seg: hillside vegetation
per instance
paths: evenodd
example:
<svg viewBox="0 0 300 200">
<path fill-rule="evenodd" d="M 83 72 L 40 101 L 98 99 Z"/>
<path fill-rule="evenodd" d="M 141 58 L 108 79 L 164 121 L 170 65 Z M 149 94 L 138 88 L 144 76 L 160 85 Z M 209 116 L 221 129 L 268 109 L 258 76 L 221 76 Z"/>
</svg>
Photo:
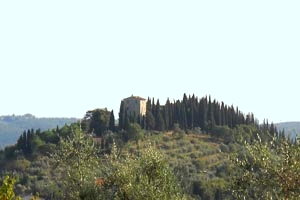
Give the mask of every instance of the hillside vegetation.
<svg viewBox="0 0 300 200">
<path fill-rule="evenodd" d="M 75 118 L 38 118 L 30 114 L 26 114 L 24 115 L 14 115 L 0 116 L 0 149 L 4 148 L 5 146 L 14 144 L 18 141 L 17 140 L 24 130 L 33 129 L 39 129 L 42 131 L 55 128 L 56 126 L 61 127 L 65 125 L 66 124 L 70 124 L 77 121 L 77 119 Z"/>
<path fill-rule="evenodd" d="M 81 121 L 65 126 L 44 131 L 31 129 L 23 132 L 18 139 L 16 144 L 5 148 L 0 154 L 0 172 L 2 177 L 13 173 L 17 179 L 15 190 L 17 195 L 37 194 L 41 197 L 49 199 L 179 199 L 213 199 L 217 200 L 230 199 L 256 199 L 260 196 L 274 197 L 296 197 L 299 193 L 291 183 L 285 184 L 289 176 L 281 176 L 282 173 L 297 174 L 299 166 L 287 164 L 295 162 L 297 142 L 285 140 L 284 133 L 265 120 L 262 124 L 258 124 L 252 113 L 245 115 L 235 107 L 229 106 L 206 97 L 200 98 L 184 96 L 183 101 L 169 102 L 163 106 L 148 99 L 146 117 L 138 118 L 125 113 L 119 121 L 119 126 L 115 125 L 114 113 L 105 109 L 89 110 Z M 267 193 L 263 193 L 264 183 L 273 184 L 275 191 L 270 187 L 266 187 Z M 258 175 L 265 178 L 263 183 L 254 177 Z M 286 152 L 290 155 L 295 155 L 285 158 Z M 293 192 L 288 191 L 293 188 Z"/>
</svg>

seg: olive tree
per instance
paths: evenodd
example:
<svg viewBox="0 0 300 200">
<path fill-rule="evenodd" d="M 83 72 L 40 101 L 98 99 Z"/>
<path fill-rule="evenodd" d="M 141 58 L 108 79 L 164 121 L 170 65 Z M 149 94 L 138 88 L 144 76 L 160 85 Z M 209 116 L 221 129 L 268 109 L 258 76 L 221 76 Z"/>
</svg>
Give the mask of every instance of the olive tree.
<svg viewBox="0 0 300 200">
<path fill-rule="evenodd" d="M 151 145 L 143 149 L 139 153 L 127 154 L 121 154 L 117 148 L 114 142 L 110 154 L 104 155 L 99 153 L 98 149 L 94 144 L 92 139 L 89 135 L 83 134 L 80 129 L 76 129 L 71 136 L 61 140 L 57 149 L 51 157 L 59 178 L 58 183 L 62 185 L 65 199 L 121 199 L 130 199 L 134 200 L 145 199 L 159 199 L 163 200 L 172 199 L 184 199 L 185 197 L 182 193 L 173 173 L 162 153 L 157 150 Z"/>
<path fill-rule="evenodd" d="M 163 200 L 172 199 L 185 199 L 180 187 L 176 180 L 174 175 L 169 167 L 167 162 L 162 153 L 150 145 L 144 149 L 137 155 L 124 155 L 123 157 L 119 155 L 115 144 L 112 152 L 107 158 L 106 172 L 104 188 L 106 188 L 107 194 L 110 194 L 110 198 L 115 199 L 130 199 L 134 200 L 145 199 L 159 199 Z"/>
<path fill-rule="evenodd" d="M 242 156 L 238 155 L 234 156 L 232 160 L 234 164 L 234 166 L 232 170 L 234 179 L 232 189 L 234 196 L 238 199 L 299 199 L 300 197 L 300 152 L 300 145 L 297 140 L 294 144 L 290 141 L 282 139 L 274 138 L 270 141 L 266 142 L 262 142 L 258 136 L 258 139 L 253 142 L 253 144 L 245 143 L 245 152 Z"/>
<path fill-rule="evenodd" d="M 73 130 L 73 133 L 65 138 L 61 138 L 57 149 L 51 156 L 52 163 L 54 167 L 55 171 L 59 176 L 58 180 L 58 184 L 61 184 L 66 199 L 90 199 L 93 197 L 89 197 L 88 191 L 92 194 L 94 187 L 94 182 L 98 172 L 99 164 L 99 149 L 94 143 L 91 136 L 83 133 L 80 128 L 78 128 Z"/>
</svg>

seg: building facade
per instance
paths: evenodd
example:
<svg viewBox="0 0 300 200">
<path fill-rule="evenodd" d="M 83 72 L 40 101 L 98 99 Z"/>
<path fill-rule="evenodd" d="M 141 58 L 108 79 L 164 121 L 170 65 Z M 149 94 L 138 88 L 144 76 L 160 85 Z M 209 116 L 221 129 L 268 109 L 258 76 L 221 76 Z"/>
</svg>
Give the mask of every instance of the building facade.
<svg viewBox="0 0 300 200">
<path fill-rule="evenodd" d="M 128 115 L 132 115 L 139 116 L 137 115 L 144 116 L 146 113 L 146 99 L 143 98 L 138 96 L 133 96 L 133 95 L 129 97 L 122 100 L 123 101 L 124 109 L 124 114 L 126 110 Z"/>
</svg>

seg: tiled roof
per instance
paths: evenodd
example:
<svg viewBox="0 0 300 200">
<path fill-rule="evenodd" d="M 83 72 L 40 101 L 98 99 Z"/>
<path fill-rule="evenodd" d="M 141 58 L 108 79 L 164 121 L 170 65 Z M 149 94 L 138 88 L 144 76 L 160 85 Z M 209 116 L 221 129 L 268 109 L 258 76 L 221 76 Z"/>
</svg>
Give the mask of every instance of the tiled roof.
<svg viewBox="0 0 300 200">
<path fill-rule="evenodd" d="M 146 99 L 139 96 L 133 96 L 133 95 L 129 97 L 124 99 L 124 100 L 127 99 L 131 99 L 132 98 L 140 100 L 146 100 Z"/>
</svg>

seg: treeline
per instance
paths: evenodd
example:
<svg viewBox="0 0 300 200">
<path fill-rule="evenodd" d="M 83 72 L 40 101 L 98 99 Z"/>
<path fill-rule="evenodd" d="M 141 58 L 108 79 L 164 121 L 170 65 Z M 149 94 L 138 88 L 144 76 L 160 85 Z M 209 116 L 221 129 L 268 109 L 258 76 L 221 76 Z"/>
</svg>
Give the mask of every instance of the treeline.
<svg viewBox="0 0 300 200">
<path fill-rule="evenodd" d="M 65 126 L 64 125 L 73 123 L 77 121 L 79 119 L 73 118 L 40 118 L 33 116 L 35 115 L 28 114 L 24 114 L 26 115 L 12 115 L 0 116 L 0 149 L 4 148 L 6 146 L 11 145 L 16 143 L 20 135 L 22 134 L 23 130 L 34 129 L 34 130 L 39 129 L 42 131 L 55 128 L 56 126 L 61 127 Z"/>
<path fill-rule="evenodd" d="M 72 130 L 78 127 L 80 123 L 74 123 L 61 127 L 57 126 L 56 128 L 43 131 L 40 129 L 35 129 L 37 130 L 32 129 L 24 130 L 22 134 L 19 137 L 15 145 L 5 146 L 4 150 L 0 150 L 0 166 L 1 164 L 1 160 L 7 160 L 14 159 L 18 157 L 25 157 L 30 159 L 40 155 L 48 155 L 49 152 L 52 152 L 55 147 L 59 142 L 61 138 L 66 138 L 72 134 Z"/>
<path fill-rule="evenodd" d="M 155 103 L 155 99 L 148 98 L 147 105 L 146 115 L 142 117 L 133 115 L 124 114 L 120 112 L 119 119 L 119 129 L 126 129 L 128 127 L 128 123 L 132 123 L 136 122 L 140 124 L 142 128 L 149 130 L 159 130 L 157 131 L 171 130 L 174 128 L 174 124 L 179 124 L 180 128 L 184 130 L 191 130 L 199 126 L 203 130 L 211 130 L 215 126 L 226 126 L 233 128 L 240 124 L 253 125 L 258 125 L 258 121 L 254 117 L 253 113 L 244 114 L 236 107 L 227 105 L 223 102 L 219 102 L 216 100 L 211 100 L 211 97 L 206 96 L 199 99 L 193 95 L 188 97 L 184 93 L 183 99 L 172 102 L 168 99 L 165 105 L 160 105 L 159 98 Z M 120 107 L 122 111 L 122 103 Z"/>
</svg>

